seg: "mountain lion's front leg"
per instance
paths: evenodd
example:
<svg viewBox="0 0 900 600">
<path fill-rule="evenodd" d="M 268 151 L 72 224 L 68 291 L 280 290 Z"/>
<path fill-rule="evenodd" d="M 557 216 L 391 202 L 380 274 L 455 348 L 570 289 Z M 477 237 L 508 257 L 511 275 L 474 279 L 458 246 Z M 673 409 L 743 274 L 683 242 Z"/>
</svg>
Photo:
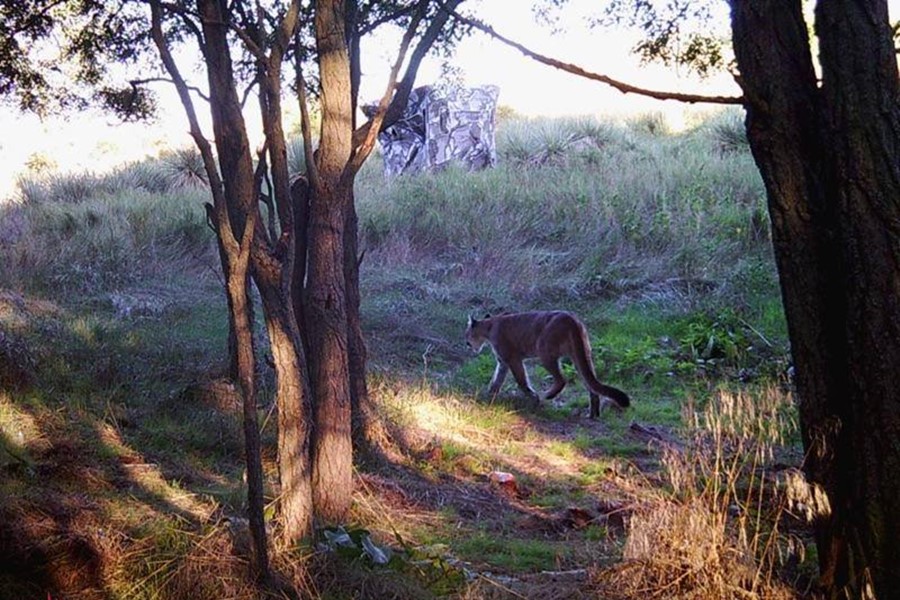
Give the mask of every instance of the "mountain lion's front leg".
<svg viewBox="0 0 900 600">
<path fill-rule="evenodd" d="M 488 395 L 492 397 L 498 393 L 505 379 L 509 369 L 504 363 L 499 360 L 498 359 L 493 376 L 488 389 Z"/>
<path fill-rule="evenodd" d="M 539 398 L 537 394 L 531 386 L 522 360 L 511 361 L 509 366 L 518 385 L 525 394 L 526 396 L 537 404 Z"/>
</svg>

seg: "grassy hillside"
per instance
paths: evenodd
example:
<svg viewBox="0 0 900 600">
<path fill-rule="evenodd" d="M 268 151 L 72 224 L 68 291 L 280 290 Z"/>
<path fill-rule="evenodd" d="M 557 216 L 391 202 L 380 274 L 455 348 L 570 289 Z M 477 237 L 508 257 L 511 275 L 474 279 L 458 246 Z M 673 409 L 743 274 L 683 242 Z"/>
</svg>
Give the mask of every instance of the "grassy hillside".
<svg viewBox="0 0 900 600">
<path fill-rule="evenodd" d="M 374 159 L 358 180 L 364 324 L 370 351 L 371 386 L 391 438 L 384 440 L 391 464 L 358 471 L 351 536 L 359 544 L 334 552 L 327 543 L 278 553 L 277 567 L 304 598 L 371 598 L 644 597 L 653 590 L 662 597 L 786 597 L 803 592 L 812 574 L 804 529 L 784 513 L 786 499 L 771 490 L 785 468 L 798 462 L 785 331 L 771 254 L 762 186 L 734 115 L 724 114 L 677 135 L 652 115 L 625 124 L 586 120 L 508 120 L 498 126 L 499 167 L 478 174 L 454 170 L 385 182 Z M 212 234 L 205 223 L 203 182 L 190 151 L 100 174 L 33 174 L 19 181 L 19 198 L 0 207 L 0 598 L 255 598 L 247 568 L 240 412 L 234 388 L 224 380 L 225 308 Z M 585 389 L 575 382 L 555 401 L 527 411 L 511 382 L 495 400 L 481 397 L 493 369 L 493 357 L 470 355 L 462 340 L 467 314 L 550 307 L 576 311 L 589 326 L 600 379 L 628 391 L 635 405 L 588 420 Z M 260 409 L 268 476 L 274 477 L 274 420 L 269 388 Z M 361 545 L 366 536 L 393 556 L 388 566 L 374 566 Z M 547 374 L 532 366 L 534 385 L 547 388 Z"/>
</svg>

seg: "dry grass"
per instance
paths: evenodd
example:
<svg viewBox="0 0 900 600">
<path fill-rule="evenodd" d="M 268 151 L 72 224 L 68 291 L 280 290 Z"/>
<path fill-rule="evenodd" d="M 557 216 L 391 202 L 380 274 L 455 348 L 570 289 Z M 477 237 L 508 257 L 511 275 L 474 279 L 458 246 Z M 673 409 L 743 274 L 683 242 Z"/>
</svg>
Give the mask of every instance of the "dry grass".
<svg viewBox="0 0 900 600">
<path fill-rule="evenodd" d="M 666 598 L 693 599 L 794 598 L 797 593 L 779 578 L 779 568 L 788 557 L 802 551 L 803 543 L 781 530 L 787 507 L 785 497 L 776 491 L 774 472 L 775 457 L 786 437 L 796 432 L 790 395 L 771 387 L 760 394 L 720 392 L 701 411 L 689 406 L 686 415 L 692 431 L 691 443 L 683 449 L 671 447 L 665 451 L 663 461 L 668 487 L 632 514 L 622 563 L 598 574 L 597 582 L 610 598 Z"/>
<path fill-rule="evenodd" d="M 176 600 L 194 600 L 208 598 L 236 600 L 259 597 L 259 589 L 249 575 L 250 567 L 247 559 L 236 545 L 235 540 L 240 538 L 232 535 L 227 525 L 221 524 L 197 533 L 173 527 L 165 534 L 149 537 L 116 554 L 111 575 L 116 584 L 119 597 L 139 599 L 162 598 Z"/>
</svg>

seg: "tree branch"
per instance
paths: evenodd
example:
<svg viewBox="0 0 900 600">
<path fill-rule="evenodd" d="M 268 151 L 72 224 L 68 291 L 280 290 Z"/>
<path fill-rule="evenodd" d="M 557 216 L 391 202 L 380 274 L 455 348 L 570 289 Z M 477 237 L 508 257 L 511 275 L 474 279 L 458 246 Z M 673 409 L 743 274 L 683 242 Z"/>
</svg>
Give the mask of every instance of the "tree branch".
<svg viewBox="0 0 900 600">
<path fill-rule="evenodd" d="M 154 78 L 135 79 L 129 80 L 129 84 L 133 86 L 139 86 L 150 83 L 168 83 L 177 86 L 176 82 L 174 79 L 162 77 L 152 77 Z M 208 103 L 210 100 L 208 96 L 199 88 L 195 86 L 187 85 L 186 89 L 194 93 L 203 100 Z"/>
<path fill-rule="evenodd" d="M 359 35 L 365 35 L 370 33 L 382 25 L 396 20 L 400 17 L 411 13 L 415 10 L 416 6 L 412 4 L 410 5 L 399 9 L 393 12 L 387 14 L 367 24 L 358 31 Z"/>
<path fill-rule="evenodd" d="M 452 13 L 464 0 L 448 0 L 444 2 L 439 2 L 440 10 L 431 20 L 422 37 L 417 44 L 412 54 L 404 76 L 397 88 L 396 93 L 380 130 L 390 126 L 403 116 L 421 63 L 439 36 Z"/>
<path fill-rule="evenodd" d="M 518 43 L 497 33 L 493 28 L 477 20 L 460 15 L 454 10 L 445 9 L 451 13 L 454 18 L 483 32 L 502 43 L 519 51 L 524 55 L 536 61 L 549 66 L 587 79 L 601 82 L 610 86 L 625 94 L 632 93 L 660 100 L 672 100 L 689 103 L 703 103 L 733 105 L 742 105 L 745 100 L 743 96 L 712 96 L 661 91 L 637 87 L 614 79 L 604 75 L 586 70 L 576 65 L 568 63 L 537 53 Z"/>
<path fill-rule="evenodd" d="M 404 33 L 396 59 L 391 69 L 385 91 L 379 103 L 375 113 L 365 125 L 354 133 L 354 142 L 351 158 L 345 170 L 345 176 L 353 176 L 361 167 L 373 148 L 382 124 L 389 109 L 394 104 L 391 100 L 393 96 L 396 101 L 395 90 L 397 78 L 416 30 L 424 15 L 427 0 L 420 0 L 419 9 L 413 17 L 407 29 Z M 358 136 L 362 138 L 357 142 Z"/>
<path fill-rule="evenodd" d="M 301 114 L 301 128 L 304 150 L 304 157 L 308 182 L 311 189 L 319 189 L 319 175 L 316 166 L 314 152 L 312 146 L 312 139 L 306 89 L 302 66 L 303 59 L 300 50 L 302 44 L 299 29 L 295 33 L 295 41 L 294 64 L 298 101 Z"/>
<path fill-rule="evenodd" d="M 203 160 L 214 202 L 214 212 L 220 240 L 228 255 L 234 258 L 239 250 L 239 242 L 234 236 L 229 217 L 222 182 L 210 143 L 202 133 L 189 89 L 172 56 L 162 30 L 162 6 L 159 0 L 150 0 L 151 16 L 151 34 L 165 68 L 172 78 L 190 124 L 190 133 L 196 144 Z"/>
<path fill-rule="evenodd" d="M 193 19 L 200 20 L 199 14 L 195 11 L 191 11 L 180 5 L 169 2 L 160 2 L 159 6 L 173 14 L 178 15 L 184 24 L 196 38 L 203 50 L 203 36 L 201 31 L 197 24 Z"/>
<path fill-rule="evenodd" d="M 417 74 L 420 64 L 436 40 L 453 11 L 464 0 L 451 0 L 443 4 L 440 12 L 431 21 L 414 49 L 402 81 L 395 86 L 396 76 L 392 77 L 389 83 L 389 91 L 393 89 L 393 97 L 383 117 L 377 125 L 376 131 L 380 132 L 389 127 L 402 117 L 407 105 Z M 371 128 L 375 125 L 374 116 L 354 132 L 354 145 L 360 147 L 365 143 L 365 139 L 369 136 Z M 414 33 L 415 28 L 423 16 L 428 1 L 420 3 L 420 9 L 406 34 Z M 403 63 L 401 58 L 398 64 Z"/>
</svg>

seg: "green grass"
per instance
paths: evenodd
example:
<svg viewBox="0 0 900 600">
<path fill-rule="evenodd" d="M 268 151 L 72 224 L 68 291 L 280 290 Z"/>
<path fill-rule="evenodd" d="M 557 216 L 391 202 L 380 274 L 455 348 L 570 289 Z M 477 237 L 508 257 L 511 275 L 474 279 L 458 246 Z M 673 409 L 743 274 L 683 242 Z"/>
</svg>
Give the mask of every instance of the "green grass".
<svg viewBox="0 0 900 600">
<path fill-rule="evenodd" d="M 462 559 L 480 563 L 485 563 L 512 572 L 532 572 L 555 569 L 560 562 L 566 561 L 570 552 L 565 544 L 547 542 L 530 539 L 502 538 L 487 532 L 481 532 L 451 543 L 452 548 Z"/>
</svg>

